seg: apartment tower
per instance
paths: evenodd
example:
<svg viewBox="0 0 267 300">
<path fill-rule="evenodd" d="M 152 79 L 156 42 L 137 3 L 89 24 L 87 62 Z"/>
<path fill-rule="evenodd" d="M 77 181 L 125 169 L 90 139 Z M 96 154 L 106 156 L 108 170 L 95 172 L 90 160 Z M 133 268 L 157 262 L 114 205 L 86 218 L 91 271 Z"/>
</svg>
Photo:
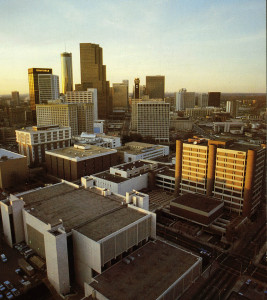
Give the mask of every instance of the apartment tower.
<svg viewBox="0 0 267 300">
<path fill-rule="evenodd" d="M 72 53 L 64 52 L 65 53 L 61 53 L 61 75 L 62 93 L 65 94 L 69 91 L 73 91 L 73 79 L 72 60 Z"/>
<path fill-rule="evenodd" d="M 170 104 L 165 102 L 161 100 L 155 100 L 151 99 L 151 100 L 142 101 L 138 101 L 136 104 L 135 118 L 136 118 L 137 129 L 137 133 L 138 133 L 145 137 L 151 137 L 157 141 L 161 142 L 169 142 L 169 133 L 170 117 L 169 119 L 170 111 Z"/>
<path fill-rule="evenodd" d="M 264 175 L 264 169 L 265 155 L 266 151 L 265 146 L 256 146 L 234 143 L 231 141 L 215 141 L 209 140 L 208 143 L 199 144 L 176 142 L 176 194 L 196 193 L 214 197 L 223 201 L 226 209 L 237 213 L 244 216 L 250 216 L 255 212 L 260 203 L 262 192 L 262 187 Z"/>
</svg>

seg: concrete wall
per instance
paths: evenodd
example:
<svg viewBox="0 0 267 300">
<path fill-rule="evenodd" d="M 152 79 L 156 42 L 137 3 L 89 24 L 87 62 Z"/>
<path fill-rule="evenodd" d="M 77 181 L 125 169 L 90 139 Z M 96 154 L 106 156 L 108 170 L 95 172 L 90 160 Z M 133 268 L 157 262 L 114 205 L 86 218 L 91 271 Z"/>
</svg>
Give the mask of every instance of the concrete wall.
<svg viewBox="0 0 267 300">
<path fill-rule="evenodd" d="M 25 240 L 28 245 L 29 245 L 29 239 L 27 229 L 27 224 L 32 227 L 39 232 L 44 235 L 46 232 L 46 231 L 51 229 L 51 225 L 50 224 L 46 224 L 35 217 L 28 212 L 24 209 L 23 210 L 23 216 L 24 224 Z M 36 250 L 37 252 L 37 249 Z"/>
<path fill-rule="evenodd" d="M 1 201 L 0 203 L 1 209 L 2 220 L 3 226 L 3 231 L 5 240 L 7 244 L 11 247 L 12 247 L 12 240 L 11 231 L 10 222 L 10 218 L 9 214 L 11 213 L 11 207 L 5 203 Z"/>
<path fill-rule="evenodd" d="M 68 258 L 67 245 L 67 238 L 66 233 L 60 233 L 56 231 L 57 234 L 54 234 L 48 231 L 46 231 L 44 236 L 45 242 L 46 263 L 47 269 L 47 276 L 50 282 L 54 287 L 58 293 L 63 294 L 63 295 L 69 293 L 70 289 L 69 272 Z"/>
<path fill-rule="evenodd" d="M 127 191 L 128 192 L 129 192 L 133 190 L 140 190 L 144 188 L 147 188 L 148 184 L 148 175 L 147 173 L 140 176 L 138 176 L 134 177 L 126 181 L 118 183 L 112 182 L 92 175 L 91 177 L 94 179 L 95 185 L 96 186 L 101 188 L 105 188 L 109 189 L 112 193 L 119 194 L 125 196 Z"/>
<path fill-rule="evenodd" d="M 130 204 L 128 204 L 128 207 L 132 208 L 140 212 L 147 214 L 149 214 L 151 218 L 151 237 L 155 239 L 156 239 L 156 214 L 152 212 L 146 210 L 135 206 Z"/>
<path fill-rule="evenodd" d="M 22 211 L 24 207 L 24 201 L 19 199 L 16 197 L 12 195 L 10 195 L 10 202 L 12 209 L 13 215 L 13 219 L 15 238 L 15 243 L 19 243 L 25 240 L 25 238 L 23 226 L 23 216 Z"/>
<path fill-rule="evenodd" d="M 26 179 L 28 175 L 27 158 L 25 157 L 20 157 L 22 158 L 10 159 L 9 159 L 5 161 L 1 161 L 0 164 L 0 188 L 4 189 L 10 187 L 15 186 L 20 183 L 26 180 Z"/>
<path fill-rule="evenodd" d="M 72 231 L 73 245 L 73 250 L 75 270 L 75 275 L 77 283 L 82 286 L 84 285 L 84 282 L 89 282 L 92 278 L 91 269 L 95 270 L 96 272 L 101 273 L 101 259 L 100 244 L 90 239 L 77 231 L 73 229 Z"/>
<path fill-rule="evenodd" d="M 110 300 L 107 298 L 103 295 L 97 291 L 92 287 L 89 284 L 85 283 L 84 282 L 85 297 L 89 297 L 89 296 L 94 294 L 95 298 L 95 299 L 102 300 Z"/>
</svg>

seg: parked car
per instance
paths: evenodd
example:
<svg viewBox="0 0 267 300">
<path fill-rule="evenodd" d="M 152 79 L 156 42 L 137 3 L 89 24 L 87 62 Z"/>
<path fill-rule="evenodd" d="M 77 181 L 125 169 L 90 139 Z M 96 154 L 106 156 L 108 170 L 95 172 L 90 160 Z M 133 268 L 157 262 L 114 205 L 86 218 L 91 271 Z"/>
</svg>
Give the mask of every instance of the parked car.
<svg viewBox="0 0 267 300">
<path fill-rule="evenodd" d="M 12 288 L 14 289 L 11 289 L 11 293 L 16 297 L 20 295 L 19 289 L 18 291 L 16 288 Z"/>
<path fill-rule="evenodd" d="M 2 284 L 0 284 L 0 292 L 4 292 L 6 289 L 6 287 Z"/>
<path fill-rule="evenodd" d="M 1 254 L 1 256 L 0 254 L 2 262 L 7 262 L 7 258 L 6 258 L 5 254 Z"/>
<path fill-rule="evenodd" d="M 14 297 L 14 296 L 11 292 L 7 292 L 6 294 L 6 298 L 9 299 L 13 299 Z"/>
<path fill-rule="evenodd" d="M 19 268 L 15 270 L 15 273 L 21 276 L 25 275 L 25 274 L 21 268 Z"/>
<path fill-rule="evenodd" d="M 3 299 L 4 299 L 3 293 L 2 295 L 0 292 L 0 300 Z"/>
<path fill-rule="evenodd" d="M 4 286 L 5 284 L 6 288 L 11 289 L 13 288 L 13 286 L 10 281 L 4 281 Z"/>
</svg>

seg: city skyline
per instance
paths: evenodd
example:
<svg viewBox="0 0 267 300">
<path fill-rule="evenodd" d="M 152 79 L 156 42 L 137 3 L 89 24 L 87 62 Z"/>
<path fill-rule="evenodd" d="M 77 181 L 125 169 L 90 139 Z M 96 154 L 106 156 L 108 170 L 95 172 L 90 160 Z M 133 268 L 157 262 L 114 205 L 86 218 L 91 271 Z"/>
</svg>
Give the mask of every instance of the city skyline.
<svg viewBox="0 0 267 300">
<path fill-rule="evenodd" d="M 204 92 L 210 91 L 256 93 L 265 92 L 265 4 L 262 0 L 252 1 L 185 1 L 115 1 L 111 4 L 107 1 L 96 2 L 70 1 L 43 1 L 42 4 L 32 1 L 14 1 L 2 2 L 1 34 L 3 44 L 1 53 L 2 59 L 0 76 L 1 84 L 0 94 L 8 94 L 17 89 L 21 94 L 29 92 L 27 70 L 34 67 L 53 69 L 53 73 L 61 78 L 60 54 L 65 51 L 73 53 L 73 85 L 80 83 L 80 66 L 79 43 L 94 43 L 103 48 L 103 64 L 107 66 L 107 80 L 112 84 L 128 78 L 130 91 L 135 77 L 139 77 L 141 85 L 145 84 L 145 77 L 152 75 L 165 75 L 165 92 L 177 92 L 183 87 L 189 91 Z"/>
</svg>

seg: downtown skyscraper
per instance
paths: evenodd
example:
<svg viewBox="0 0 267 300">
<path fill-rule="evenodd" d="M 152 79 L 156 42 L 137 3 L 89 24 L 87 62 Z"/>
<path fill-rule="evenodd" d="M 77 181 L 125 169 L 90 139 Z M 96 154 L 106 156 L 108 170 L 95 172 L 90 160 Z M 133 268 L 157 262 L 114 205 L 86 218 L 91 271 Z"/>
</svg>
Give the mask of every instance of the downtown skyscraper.
<svg viewBox="0 0 267 300">
<path fill-rule="evenodd" d="M 33 116 L 33 120 L 37 121 L 36 120 L 36 104 L 38 104 L 40 103 L 39 96 L 39 84 L 38 75 L 41 74 L 52 74 L 52 69 L 50 68 L 29 68 L 28 71 L 29 91 L 30 103 L 30 107 L 32 111 Z"/>
<path fill-rule="evenodd" d="M 76 85 L 75 88 L 76 91 L 85 91 L 89 88 L 97 88 L 98 104 L 98 117 L 105 120 L 112 111 L 112 101 L 110 93 L 109 81 L 106 81 L 106 67 L 103 63 L 103 53 L 102 49 L 98 44 L 86 43 L 80 43 L 80 57 L 81 79 L 81 84 Z"/>
<path fill-rule="evenodd" d="M 72 60 L 72 53 L 63 52 L 65 53 L 61 53 L 61 75 L 62 93 L 65 94 L 69 91 L 73 91 L 73 79 Z"/>
</svg>

